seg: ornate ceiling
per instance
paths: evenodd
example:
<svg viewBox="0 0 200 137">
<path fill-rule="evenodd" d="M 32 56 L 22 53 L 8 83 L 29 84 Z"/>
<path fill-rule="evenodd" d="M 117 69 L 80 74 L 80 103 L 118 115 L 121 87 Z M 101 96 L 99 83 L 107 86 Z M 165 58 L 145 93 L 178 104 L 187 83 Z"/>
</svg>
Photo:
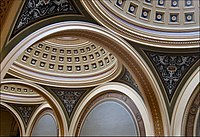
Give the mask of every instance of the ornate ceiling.
<svg viewBox="0 0 200 137">
<path fill-rule="evenodd" d="M 199 42 L 199 18 L 198 14 L 199 6 L 199 2 L 195 0 L 127 0 L 111 0 L 99 1 L 93 0 L 89 2 L 89 1 L 82 0 L 83 5 L 94 18 L 99 22 L 109 29 L 113 31 L 123 37 L 132 41 L 144 44 L 151 46 L 162 47 L 172 47 L 176 46 L 180 47 L 180 45 L 185 48 L 189 46 L 193 47 L 197 47 Z"/>
<path fill-rule="evenodd" d="M 134 57 L 144 62 L 140 67 L 147 66 L 148 72 L 152 74 L 155 79 L 150 82 L 157 83 L 160 92 L 159 96 L 164 99 L 170 121 L 172 116 L 173 110 L 182 88 L 189 77 L 199 66 L 199 40 L 199 2 L 196 0 L 104 0 L 100 1 L 94 0 L 81 0 L 77 1 L 69 0 L 29 0 L 20 2 L 17 7 L 15 6 L 16 0 L 12 4 L 4 0 L 1 3 L 1 22 L 4 26 L 2 30 L 5 35 L 1 36 L 1 62 L 11 52 L 13 48 L 25 38 L 41 28 L 55 23 L 71 21 L 79 21 L 92 23 L 106 29 L 115 35 L 123 38 L 130 46 L 129 50 L 134 49 Z M 144 100 L 154 100 L 153 89 L 145 87 L 145 91 L 141 92 L 141 85 L 150 86 L 143 81 L 148 81 L 142 77 L 148 74 L 144 73 L 136 74 L 142 79 L 136 81 L 130 70 L 127 70 L 119 56 L 124 53 L 120 51 L 117 57 L 108 48 L 118 48 L 117 45 L 107 42 L 105 47 L 86 38 L 66 35 L 62 32 L 58 35 L 53 35 L 40 40 L 26 48 L 17 58 L 9 69 L 8 73 L 13 77 L 41 85 L 57 98 L 64 107 L 70 121 L 75 110 L 81 99 L 93 88 L 103 83 L 114 81 L 124 83 L 134 89 L 141 95 Z M 14 95 L 19 98 L 27 96 L 34 98 L 39 98 L 35 91 L 29 87 L 22 84 L 8 83 L 1 84 L 1 94 L 8 95 Z M 10 14 L 8 7 L 10 6 L 18 11 L 14 17 L 8 19 Z M 130 69 L 136 71 L 138 66 L 133 63 Z M 155 104 L 151 106 L 154 117 L 158 118 L 157 113 L 154 116 Z M 155 128 L 161 128 L 155 124 Z M 105 40 L 98 37 L 103 41 Z"/>
<path fill-rule="evenodd" d="M 198 52 L 196 53 L 183 53 L 185 54 L 177 53 L 170 53 L 172 54 L 166 53 L 152 52 L 148 51 L 146 53 L 157 71 L 158 72 L 161 79 L 166 90 L 166 93 L 168 97 L 169 101 L 171 101 L 176 90 L 181 80 L 189 69 L 190 68 L 192 67 L 200 57 Z"/>
<path fill-rule="evenodd" d="M 10 69 L 9 73 L 22 78 L 31 80 L 35 82 L 44 84 L 46 85 L 78 87 L 87 87 L 97 85 L 103 82 L 110 81 L 116 78 L 122 69 L 122 65 L 118 61 L 112 54 L 103 48 L 89 41 L 79 38 L 61 36 L 63 37 L 56 37 L 44 40 L 37 43 L 31 46 L 24 51 L 18 58 L 14 63 Z"/>
<path fill-rule="evenodd" d="M 181 31 L 179 32 L 190 31 L 188 32 L 198 30 L 198 24 L 199 22 L 198 17 L 195 13 L 198 9 L 198 1 L 194 0 L 128 0 L 130 1 L 122 0 L 115 0 L 113 1 L 101 1 L 101 4 L 107 7 L 109 11 L 111 11 L 115 15 L 125 20 L 131 24 L 143 27 L 149 29 L 149 27 L 153 30 L 163 31 L 170 32 L 174 32 Z"/>
<path fill-rule="evenodd" d="M 140 53 L 144 50 L 148 55 L 146 59 L 143 53 L 146 63 L 153 62 L 149 64 L 151 68 L 156 70 L 164 87 L 163 95 L 167 96 L 168 100 L 171 100 L 178 86 L 181 82 L 183 77 L 192 66 L 199 58 L 196 48 L 199 42 L 198 33 L 199 35 L 199 17 L 197 13 L 200 4 L 194 0 L 131 0 L 127 1 L 123 0 L 105 1 L 73 1 L 67 0 L 59 1 L 41 0 L 43 1 L 33 0 L 27 0 L 18 7 L 19 11 L 11 28 L 6 38 L 4 46 L 6 49 L 2 54 L 2 59 L 15 43 L 21 39 L 32 30 L 41 26 L 40 24 L 48 25 L 48 22 L 52 20 L 59 22 L 60 18 L 68 20 L 85 20 L 89 22 L 95 22 L 88 14 L 88 13 L 99 23 L 123 37 L 128 39 L 133 47 Z M 45 85 L 80 87 L 94 86 L 100 83 L 114 80 L 122 70 L 122 65 L 118 59 L 111 53 L 97 44 L 82 38 L 62 35 L 44 39 L 32 45 L 23 52 L 14 63 L 8 72 L 17 77 L 30 80 Z M 2 19 L 6 14 L 6 10 L 10 3 L 5 0 L 0 4 L 5 8 L 2 13 Z M 188 48 L 191 54 L 186 54 L 184 48 Z M 162 61 L 165 57 L 169 59 L 167 63 Z M 180 61 L 177 65 L 176 58 L 180 58 Z M 171 73 L 170 66 L 173 70 L 173 74 Z M 167 50 L 160 48 L 161 47 L 167 48 Z M 6 22 L 2 25 L 6 26 Z M 141 45 L 142 42 L 145 46 Z"/>
<path fill-rule="evenodd" d="M 80 14 L 80 13 L 74 4 L 74 2 L 69 0 L 54 1 L 50 0 L 44 0 L 40 1 L 36 0 L 26 0 L 25 2 L 24 0 L 24 5 L 28 5 L 23 7 L 15 25 L 12 33 L 10 38 L 11 38 L 20 31 L 24 28 L 25 28 L 36 22 L 45 18 L 46 18 L 58 15 L 67 14 L 77 15 Z"/>
</svg>

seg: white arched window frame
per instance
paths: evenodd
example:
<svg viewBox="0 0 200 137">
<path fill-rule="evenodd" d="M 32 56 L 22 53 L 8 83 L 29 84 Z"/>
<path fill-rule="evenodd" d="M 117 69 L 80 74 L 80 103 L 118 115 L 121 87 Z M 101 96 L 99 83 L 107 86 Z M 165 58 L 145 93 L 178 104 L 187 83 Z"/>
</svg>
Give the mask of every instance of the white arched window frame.
<svg viewBox="0 0 200 137">
<path fill-rule="evenodd" d="M 115 91 L 120 92 L 124 94 L 130 98 L 135 104 L 141 114 L 142 118 L 144 122 L 145 130 L 147 136 L 151 135 L 155 135 L 154 134 L 153 124 L 150 112 L 149 113 L 146 107 L 142 98 L 141 97 L 135 90 L 124 84 L 116 82 L 111 82 L 109 83 L 108 83 L 101 85 L 94 89 L 88 94 L 86 96 L 81 102 L 76 111 L 72 119 L 72 122 L 70 127 L 69 132 L 71 135 L 75 135 L 76 133 L 77 128 L 79 120 L 80 120 L 80 116 L 86 104 L 97 95 L 100 93 L 108 91 Z"/>
<path fill-rule="evenodd" d="M 187 105 L 192 94 L 195 90 L 195 89 L 198 85 L 200 82 L 200 67 L 198 67 L 189 78 L 186 82 L 180 93 L 174 108 L 174 111 L 172 116 L 171 133 L 172 136 L 182 136 L 184 135 L 182 131 L 182 127 L 184 127 L 184 115 L 187 108 Z"/>
<path fill-rule="evenodd" d="M 41 119 L 42 118 L 47 115 L 51 117 L 54 121 L 55 122 L 54 124 L 56 125 L 57 137 L 59 134 L 59 130 L 57 122 L 52 110 L 50 106 L 48 105 L 50 104 L 44 104 L 42 105 L 36 110 L 31 119 L 28 126 L 26 134 L 28 136 L 32 136 L 33 131 L 35 127 Z M 48 128 L 48 125 L 47 126 Z"/>
</svg>

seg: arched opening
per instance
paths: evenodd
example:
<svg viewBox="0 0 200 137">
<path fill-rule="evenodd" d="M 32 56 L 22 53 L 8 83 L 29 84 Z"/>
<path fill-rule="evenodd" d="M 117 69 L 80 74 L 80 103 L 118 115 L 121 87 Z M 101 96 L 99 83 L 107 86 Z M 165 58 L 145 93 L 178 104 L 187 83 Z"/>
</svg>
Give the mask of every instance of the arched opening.
<svg viewBox="0 0 200 137">
<path fill-rule="evenodd" d="M 91 27 L 91 24 L 83 22 L 62 22 L 53 24 L 43 28 L 28 36 L 24 39 L 12 50 L 8 56 L 6 56 L 2 63 L 2 77 L 4 76 L 9 68 L 12 64 L 15 59 L 26 49 L 31 45 L 38 41 L 47 37 L 53 37 L 61 35 L 65 35 L 66 36 L 83 38 L 92 42 L 97 43 L 106 49 L 114 54 L 119 60 L 123 62 L 123 64 L 130 72 L 135 78 L 144 97 L 144 101 L 146 105 L 149 112 L 154 115 L 149 115 L 149 118 L 152 119 L 154 130 L 156 135 L 162 135 L 168 132 L 168 124 L 163 127 L 164 123 L 168 123 L 167 111 L 165 106 L 164 101 L 160 95 L 159 87 L 153 79 L 152 73 L 149 73 L 148 69 L 143 66 L 147 66 L 140 58 L 136 51 L 127 43 L 107 30 L 102 28 L 98 26 L 92 25 L 94 27 Z M 161 108 L 165 113 L 161 113 Z M 67 134 L 65 129 L 64 134 Z M 44 98 L 46 97 L 44 94 Z M 148 75 L 149 77 L 145 76 Z M 61 119 L 63 118 L 58 118 Z"/>
<path fill-rule="evenodd" d="M 115 135 L 119 134 L 123 136 L 128 135 L 139 135 L 137 136 L 153 135 L 153 128 L 151 125 L 146 108 L 143 101 L 136 91 L 124 84 L 116 82 L 111 82 L 100 86 L 91 91 L 83 100 L 75 113 L 69 130 L 70 134 L 78 136 L 81 135 L 92 135 L 96 134 L 101 135 Z M 121 134 L 116 131 L 110 127 L 110 131 L 107 131 L 103 126 L 107 127 L 107 126 L 111 125 L 120 121 L 120 119 L 122 120 L 120 125 L 113 126 L 121 129 Z M 94 131 L 90 131 L 89 128 L 95 128 Z M 118 119 L 118 121 L 113 121 L 113 117 L 114 118 Z M 127 125 L 131 126 L 126 129 L 124 129 Z M 97 116 L 100 114 L 101 112 L 101 116 Z M 101 124 L 99 126 L 98 121 Z M 104 120 L 100 118 L 105 118 Z M 97 120 L 98 122 L 93 122 Z M 126 121 L 129 120 L 129 122 Z M 116 112 L 119 111 L 121 112 Z M 127 116 L 125 117 L 122 116 Z"/>
<path fill-rule="evenodd" d="M 20 97 L 15 95 L 16 96 L 10 96 L 6 97 L 6 96 L 2 94 L 1 98 L 2 100 L 2 104 L 6 106 L 6 107 L 8 106 L 4 101 L 6 102 L 15 103 L 16 99 L 21 101 L 21 104 L 25 103 L 29 104 L 40 103 L 44 105 L 40 105 L 42 106 L 38 108 L 39 110 L 46 106 L 47 105 L 49 109 L 50 108 L 51 108 L 55 115 L 54 114 L 54 119 L 57 123 L 57 132 L 58 134 L 56 135 L 68 135 L 68 130 L 66 130 L 68 125 L 63 123 L 67 123 L 65 117 L 64 113 L 63 115 L 63 110 L 58 102 L 54 97 L 53 95 L 43 88 L 42 87 L 35 84 L 31 83 L 27 81 L 16 79 L 6 79 L 2 81 L 2 85 L 10 84 L 15 85 L 17 84 L 22 85 L 25 87 L 28 87 L 37 94 L 32 96 L 28 95 L 29 99 L 25 97 L 25 95 L 21 95 Z M 26 130 L 24 125 L 22 121 L 20 121 L 20 124 L 22 128 L 22 136 L 30 136 L 30 129 L 32 125 L 31 125 L 33 121 L 33 116 L 30 121 L 31 121 Z M 18 120 L 21 119 L 18 113 L 16 112 Z M 44 104 L 44 98 L 47 104 Z M 39 113 L 38 110 L 35 113 Z M 12 109 L 14 108 L 10 108 L 8 109 Z M 35 98 L 33 97 L 35 96 Z M 41 97 L 42 95 L 42 99 Z M 37 114 L 33 114 L 35 115 Z"/>
<path fill-rule="evenodd" d="M 1 120 L 0 125 L 1 123 L 0 128 L 1 126 L 0 132 L 0 136 L 6 136 L 19 137 L 20 135 L 20 128 L 17 120 L 14 116 L 8 109 L 1 105 L 0 106 L 0 122 Z"/>
<path fill-rule="evenodd" d="M 80 135 L 83 136 L 89 136 L 93 135 L 104 136 L 137 136 L 138 134 L 137 127 L 135 121 L 125 107 L 118 103 L 114 101 L 106 101 L 99 104 L 92 109 L 85 120 L 85 121 L 82 127 Z"/>
<path fill-rule="evenodd" d="M 36 122 L 33 127 L 32 131 L 31 136 L 58 136 L 57 124 L 56 123 L 55 118 L 53 114 L 49 112 L 45 112 L 41 115 L 40 115 L 36 121 Z"/>
</svg>

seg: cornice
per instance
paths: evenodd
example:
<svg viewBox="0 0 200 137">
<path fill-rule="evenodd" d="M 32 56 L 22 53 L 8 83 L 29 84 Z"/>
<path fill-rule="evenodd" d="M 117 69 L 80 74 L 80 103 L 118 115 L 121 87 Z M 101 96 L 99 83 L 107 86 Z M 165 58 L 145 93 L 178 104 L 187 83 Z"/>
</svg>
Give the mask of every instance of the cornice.
<svg viewBox="0 0 200 137">
<path fill-rule="evenodd" d="M 23 104 L 40 104 L 45 102 L 44 98 L 37 94 L 37 90 L 36 89 L 23 83 L 21 80 L 17 79 L 4 79 L 1 83 L 1 93 L 0 91 L 1 97 L 1 101 L 12 103 Z"/>
</svg>

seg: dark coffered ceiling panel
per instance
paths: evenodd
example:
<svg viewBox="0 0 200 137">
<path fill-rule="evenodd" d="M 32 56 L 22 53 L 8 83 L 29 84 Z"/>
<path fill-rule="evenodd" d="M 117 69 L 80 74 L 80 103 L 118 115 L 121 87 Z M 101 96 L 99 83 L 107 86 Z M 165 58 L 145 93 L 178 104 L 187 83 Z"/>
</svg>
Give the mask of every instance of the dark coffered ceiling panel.
<svg viewBox="0 0 200 137">
<path fill-rule="evenodd" d="M 165 88 L 169 100 L 170 102 L 175 92 L 177 87 L 182 79 L 186 73 L 199 58 L 199 53 L 176 53 L 165 53 L 153 52 L 145 51 L 145 52 L 155 68 L 159 75 Z"/>
<path fill-rule="evenodd" d="M 75 15 L 80 14 L 80 13 L 75 5 L 73 0 L 26 0 L 20 13 L 17 20 L 10 38 L 14 37 L 16 34 L 25 28 L 36 22 L 44 19 L 47 18 L 59 15 Z"/>
</svg>

